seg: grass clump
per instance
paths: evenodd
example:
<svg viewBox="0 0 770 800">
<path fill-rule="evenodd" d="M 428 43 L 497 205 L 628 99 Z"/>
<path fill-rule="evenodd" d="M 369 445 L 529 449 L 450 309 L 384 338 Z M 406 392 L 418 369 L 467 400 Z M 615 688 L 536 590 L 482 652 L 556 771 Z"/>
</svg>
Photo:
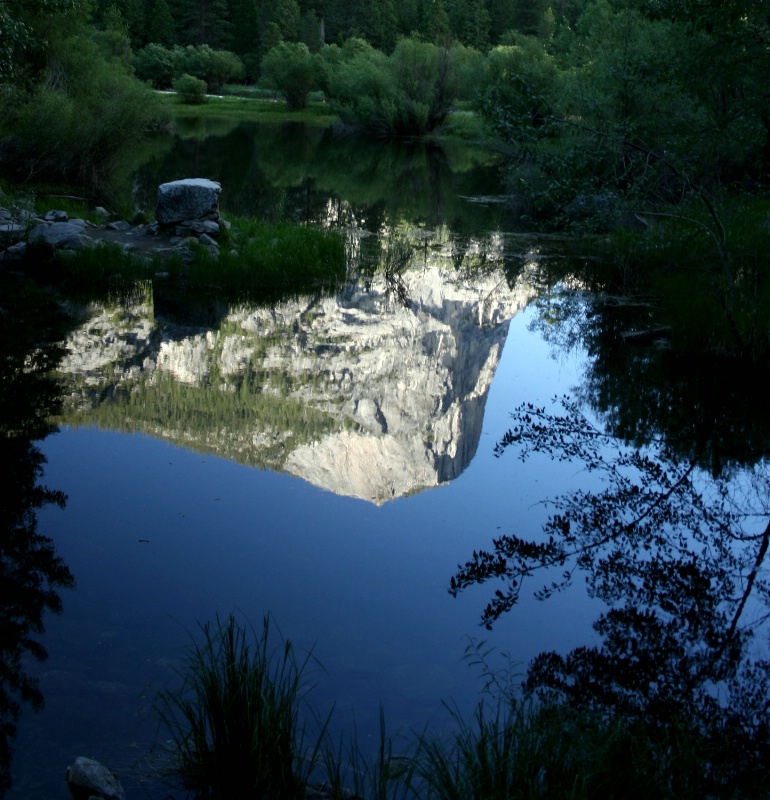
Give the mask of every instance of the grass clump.
<svg viewBox="0 0 770 800">
<path fill-rule="evenodd" d="M 225 241 L 217 258 L 202 248 L 198 248 L 188 271 L 190 286 L 206 287 L 214 293 L 238 300 L 259 299 L 271 299 L 289 294 L 335 289 L 346 275 L 346 254 L 344 239 L 335 232 L 285 223 L 272 224 L 252 219 L 233 219 L 230 244 Z"/>
<path fill-rule="evenodd" d="M 344 239 L 336 232 L 286 223 L 273 224 L 244 218 L 234 221 L 231 231 L 221 237 L 219 250 L 214 252 L 196 242 L 191 244 L 189 253 L 153 254 L 149 257 L 145 254 L 128 252 L 116 244 L 101 244 L 97 247 L 59 253 L 55 259 L 43 248 L 31 261 L 30 274 L 38 279 L 86 296 L 116 299 L 133 296 L 137 287 L 151 289 L 157 300 L 159 290 L 166 297 L 176 297 L 180 303 L 194 303 L 196 297 L 232 302 L 272 301 L 291 295 L 335 290 L 346 275 L 346 251 Z"/>
<path fill-rule="evenodd" d="M 722 734 L 715 738 L 689 713 L 643 713 L 570 701 L 557 694 L 523 691 L 489 673 L 474 713 L 468 718 L 450 706 L 451 728 L 403 735 L 399 751 L 386 733 L 382 708 L 377 751 L 364 753 L 354 733 L 335 745 L 330 740 L 327 717 L 310 747 L 303 747 L 304 732 L 299 723 L 299 705 L 305 694 L 302 675 L 308 659 L 298 664 L 288 641 L 268 650 L 268 618 L 260 635 L 238 625 L 231 616 L 223 623 L 203 627 L 204 642 L 194 647 L 181 690 L 161 693 L 158 707 L 163 724 L 170 734 L 171 767 L 165 770 L 199 798 L 306 798 L 310 777 L 323 776 L 322 793 L 333 800 L 497 800 L 627 798 L 767 797 L 767 762 L 756 742 L 743 741 L 731 724 L 729 711 L 720 712 Z"/>
<path fill-rule="evenodd" d="M 565 706 L 522 701 L 489 706 L 480 701 L 470 721 L 455 713 L 456 731 L 449 737 L 419 737 L 416 753 L 415 782 L 422 796 L 442 800 L 538 798 L 634 797 L 636 788 L 643 792 L 641 796 L 670 797 L 645 756 L 644 741 L 637 741 L 619 724 L 604 721 L 597 715 L 573 712 Z"/>
<path fill-rule="evenodd" d="M 311 656 L 298 660 L 291 642 L 283 639 L 274 648 L 270 644 L 269 617 L 264 617 L 261 632 L 239 624 L 231 614 L 226 620 L 202 626 L 203 642 L 193 646 L 180 689 L 160 692 L 156 706 L 162 726 L 170 738 L 166 746 L 171 762 L 164 772 L 200 798 L 296 798 L 302 796 L 309 772 L 318 757 L 318 745 L 304 747 L 304 728 L 300 720 L 300 704 L 307 690 L 304 675 Z"/>
</svg>

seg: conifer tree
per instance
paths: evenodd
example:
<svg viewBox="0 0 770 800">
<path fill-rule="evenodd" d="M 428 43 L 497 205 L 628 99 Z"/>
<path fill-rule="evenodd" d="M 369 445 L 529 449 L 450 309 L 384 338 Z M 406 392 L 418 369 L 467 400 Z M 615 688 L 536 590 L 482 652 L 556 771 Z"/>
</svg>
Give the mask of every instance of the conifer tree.
<svg viewBox="0 0 770 800">
<path fill-rule="evenodd" d="M 232 19 L 233 25 L 232 49 L 236 54 L 243 55 L 258 52 L 259 48 L 259 21 L 257 7 L 255 0 L 231 0 Z"/>
<path fill-rule="evenodd" d="M 321 33 L 321 23 L 314 9 L 309 9 L 304 14 L 301 21 L 300 40 L 307 46 L 311 53 L 318 52 L 323 44 Z"/>
<path fill-rule="evenodd" d="M 286 41 L 295 41 L 299 38 L 301 19 L 301 13 L 297 0 L 278 0 L 272 19 L 278 26 L 281 32 L 282 39 Z"/>
<path fill-rule="evenodd" d="M 153 0 L 147 20 L 146 33 L 146 39 L 150 42 L 158 43 L 168 47 L 174 44 L 175 38 L 175 31 L 174 20 L 169 7 L 167 0 Z"/>
</svg>

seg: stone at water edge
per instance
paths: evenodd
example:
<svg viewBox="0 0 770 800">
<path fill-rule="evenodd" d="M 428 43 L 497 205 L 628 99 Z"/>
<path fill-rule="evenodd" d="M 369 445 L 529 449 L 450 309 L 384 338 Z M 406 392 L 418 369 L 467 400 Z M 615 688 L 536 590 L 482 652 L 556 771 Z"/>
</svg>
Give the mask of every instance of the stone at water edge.
<svg viewBox="0 0 770 800">
<path fill-rule="evenodd" d="M 70 249 L 79 249 L 96 246 L 95 241 L 89 236 L 85 234 L 85 223 L 80 221 L 43 223 L 35 227 L 30 233 L 28 239 L 30 244 L 46 247 L 52 250 L 61 248 Z"/>
<path fill-rule="evenodd" d="M 67 768 L 66 777 L 67 783 L 74 800 L 87 800 L 94 797 L 104 800 L 123 800 L 123 788 L 115 774 L 96 760 L 79 756 L 71 766 Z"/>
<path fill-rule="evenodd" d="M 158 196 L 156 214 L 156 218 L 159 224 L 163 226 L 171 225 L 185 221 L 204 218 L 209 216 L 218 218 L 218 202 L 221 191 L 221 186 L 218 182 L 200 178 L 194 179 L 184 179 L 162 184 L 158 188 Z"/>
</svg>

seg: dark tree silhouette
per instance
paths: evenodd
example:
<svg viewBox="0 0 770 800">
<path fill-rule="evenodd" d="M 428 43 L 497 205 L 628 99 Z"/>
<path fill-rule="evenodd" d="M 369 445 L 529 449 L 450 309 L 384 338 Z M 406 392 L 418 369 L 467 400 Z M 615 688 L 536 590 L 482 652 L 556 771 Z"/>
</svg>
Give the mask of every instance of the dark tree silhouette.
<svg viewBox="0 0 770 800">
<path fill-rule="evenodd" d="M 449 581 L 453 596 L 476 583 L 501 582 L 480 618 L 488 629 L 516 604 L 525 588 L 539 575 L 545 576 L 532 590 L 542 600 L 570 585 L 580 574 L 590 594 L 608 605 L 594 624 L 602 644 L 577 648 L 566 655 L 543 652 L 529 665 L 526 690 L 643 727 L 663 741 L 674 735 L 690 736 L 696 744 L 704 771 L 679 796 L 735 796 L 730 792 L 752 792 L 769 778 L 770 736 L 766 715 L 770 705 L 770 668 L 765 645 L 770 589 L 764 567 L 770 540 L 770 473 L 764 460 L 743 471 L 716 477 L 697 468 L 697 459 L 680 464 L 664 443 L 652 443 L 645 448 L 619 447 L 617 441 L 590 422 L 571 399 L 561 398 L 561 414 L 523 403 L 513 414 L 514 424 L 495 447 L 497 456 L 514 447 L 523 460 L 540 453 L 553 459 L 580 462 L 586 471 L 602 477 L 600 489 L 577 489 L 548 502 L 555 510 L 537 536 L 507 534 L 493 540 L 492 549 L 476 551 Z"/>
<path fill-rule="evenodd" d="M 37 532 L 36 510 L 51 502 L 63 507 L 66 500 L 64 494 L 39 485 L 45 459 L 34 442 L 54 431 L 49 417 L 58 407 L 59 390 L 49 374 L 63 353 L 61 346 L 47 344 L 48 337 L 61 334 L 62 317 L 50 298 L 25 284 L 19 285 L 11 277 L 2 280 L 3 311 L 0 315 L 0 339 L 4 344 L 0 357 L 0 462 L 4 467 L 0 488 L 0 797 L 10 786 L 10 768 L 12 745 L 23 704 L 28 703 L 36 710 L 42 706 L 43 698 L 36 680 L 24 672 L 24 660 L 28 654 L 39 660 L 46 658 L 46 650 L 34 636 L 43 632 L 45 612 L 61 612 L 59 590 L 74 586 L 74 580 L 67 566 L 56 553 L 53 541 Z"/>
</svg>

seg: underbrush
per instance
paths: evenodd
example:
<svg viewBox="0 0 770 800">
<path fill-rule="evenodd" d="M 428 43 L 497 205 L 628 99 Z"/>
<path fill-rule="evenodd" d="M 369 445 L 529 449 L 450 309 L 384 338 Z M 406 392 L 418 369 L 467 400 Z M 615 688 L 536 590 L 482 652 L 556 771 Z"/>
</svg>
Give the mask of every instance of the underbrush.
<svg viewBox="0 0 770 800">
<path fill-rule="evenodd" d="M 770 356 L 770 201 L 748 197 L 726 202 L 711 215 L 705 205 L 694 202 L 657 213 L 641 214 L 650 224 L 645 232 L 617 231 L 606 237 L 610 266 L 615 273 L 613 286 L 620 294 L 629 289 L 655 297 L 657 323 L 670 326 L 672 346 L 683 352 L 731 354 L 761 362 Z"/>
<path fill-rule="evenodd" d="M 452 710 L 453 732 L 438 735 L 427 730 L 394 739 L 388 735 L 381 710 L 379 740 L 375 753 L 364 753 L 353 733 L 347 741 L 333 742 L 328 732 L 330 717 L 319 719 L 308 702 L 305 670 L 313 657 L 309 654 L 299 660 L 288 640 L 268 647 L 269 623 L 265 617 L 261 633 L 230 618 L 213 626 L 203 626 L 203 643 L 194 642 L 180 688 L 160 692 L 157 710 L 171 744 L 164 746 L 165 776 L 180 783 L 198 798 L 306 797 L 308 789 L 319 784 L 332 800 L 354 797 L 369 800 L 410 797 L 443 800 L 513 800 L 517 798 L 681 798 L 766 796 L 767 766 L 757 762 L 749 771 L 735 770 L 749 751 L 738 753 L 739 739 L 708 740 L 694 721 L 628 715 L 625 719 L 587 707 L 576 708 L 555 697 L 524 696 L 512 683 L 501 685 L 489 676 L 474 714 L 468 720 Z"/>
<path fill-rule="evenodd" d="M 302 293 L 334 290 L 346 274 L 345 242 L 337 233 L 283 223 L 273 224 L 246 219 L 236 219 L 230 232 L 222 236 L 221 252 L 213 253 L 206 247 L 193 243 L 186 261 L 180 254 L 144 256 L 125 251 L 118 245 L 107 244 L 66 253 L 53 260 L 43 253 L 30 259 L 29 274 L 74 293 L 94 297 L 130 297 L 135 288 L 148 283 L 156 293 L 160 291 L 168 297 L 177 295 L 181 303 L 202 295 L 209 301 L 243 302 L 251 300 L 266 301 Z"/>
</svg>

